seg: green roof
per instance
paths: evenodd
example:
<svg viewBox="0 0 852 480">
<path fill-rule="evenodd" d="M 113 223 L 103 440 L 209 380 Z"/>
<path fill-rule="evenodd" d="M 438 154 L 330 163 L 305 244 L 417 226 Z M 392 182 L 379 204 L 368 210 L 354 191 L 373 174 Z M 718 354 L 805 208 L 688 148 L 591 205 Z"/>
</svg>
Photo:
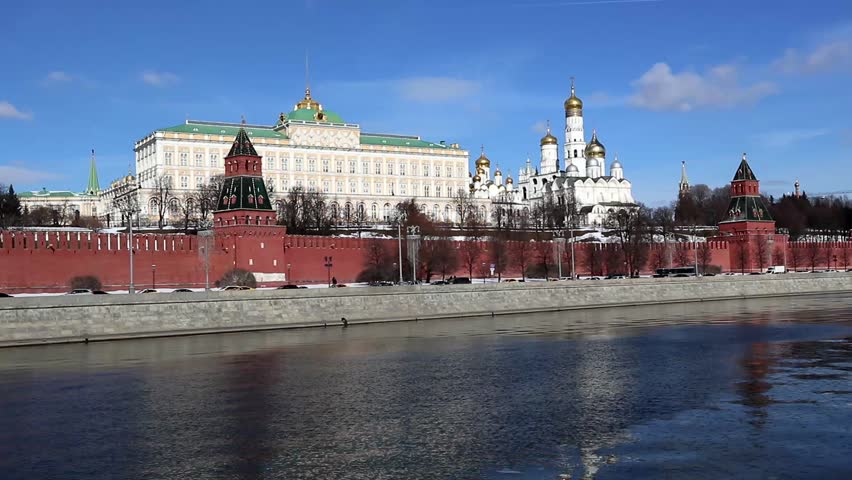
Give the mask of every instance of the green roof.
<svg viewBox="0 0 852 480">
<path fill-rule="evenodd" d="M 417 137 L 403 136 L 366 134 L 362 133 L 360 139 L 360 143 L 366 145 L 382 145 L 404 147 L 427 148 L 435 148 L 450 149 L 447 145 L 425 141 Z"/>
<path fill-rule="evenodd" d="M 757 179 L 744 156 L 734 176 L 733 181 L 756 180 Z"/>
<path fill-rule="evenodd" d="M 731 198 L 727 213 L 727 218 L 719 223 L 743 221 L 774 221 L 762 197 L 758 196 L 738 196 Z"/>
<path fill-rule="evenodd" d="M 260 210 L 271 211 L 272 207 L 269 200 L 269 196 L 265 187 L 264 180 L 260 177 L 242 175 L 238 176 L 225 178 L 220 195 L 218 206 L 216 211 L 241 210 Z"/>
<path fill-rule="evenodd" d="M 239 156 L 258 156 L 256 151 L 244 128 L 240 128 L 237 134 L 230 150 L 226 157 Z"/>
<path fill-rule="evenodd" d="M 170 132 L 193 133 L 216 135 L 236 136 L 241 127 L 245 128 L 246 132 L 249 137 L 258 137 L 287 139 L 286 133 L 276 131 L 271 127 L 252 125 L 243 126 L 239 125 L 193 122 L 187 121 L 186 123 L 175 126 L 162 129 L 159 131 Z"/>
<path fill-rule="evenodd" d="M 339 115 L 331 111 L 325 110 L 320 110 L 324 116 L 323 120 L 317 120 L 317 115 L 320 111 L 313 109 L 298 109 L 290 112 L 287 116 L 287 120 L 292 120 L 316 122 L 329 123 L 345 123 Z"/>
<path fill-rule="evenodd" d="M 89 195 L 96 195 L 100 190 L 97 172 L 96 169 L 94 148 L 92 154 L 90 165 L 90 169 L 88 183 L 86 188 L 85 193 Z"/>
<path fill-rule="evenodd" d="M 51 198 L 74 197 L 81 197 L 92 196 L 85 193 L 80 193 L 69 191 L 49 191 L 45 189 L 38 191 L 26 191 L 16 194 L 21 198 Z"/>
</svg>

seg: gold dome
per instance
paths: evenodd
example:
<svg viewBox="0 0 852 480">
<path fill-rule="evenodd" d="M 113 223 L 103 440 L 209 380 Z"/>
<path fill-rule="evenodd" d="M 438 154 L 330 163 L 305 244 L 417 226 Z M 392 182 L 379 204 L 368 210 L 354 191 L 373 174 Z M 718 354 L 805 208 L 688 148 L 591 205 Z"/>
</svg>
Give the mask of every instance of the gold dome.
<svg viewBox="0 0 852 480">
<path fill-rule="evenodd" d="M 314 110 L 321 110 L 321 106 L 318 102 L 311 98 L 310 88 L 308 87 L 305 91 L 305 97 L 299 102 L 295 106 L 295 110 L 303 110 L 307 109 Z"/>
<path fill-rule="evenodd" d="M 565 100 L 564 104 L 564 108 L 566 112 L 570 116 L 575 116 L 582 115 L 583 102 L 576 96 L 573 77 L 572 76 L 571 89 L 571 94 L 569 98 Z"/>
<path fill-rule="evenodd" d="M 546 135 L 541 139 L 540 144 L 541 146 L 550 145 L 557 145 L 558 141 L 556 137 L 551 134 L 551 130 L 548 126 Z"/>
<path fill-rule="evenodd" d="M 481 182 L 481 178 L 479 174 L 478 174 L 474 176 L 472 180 L 473 180 L 474 183 Z"/>
<path fill-rule="evenodd" d="M 592 138 L 590 142 L 587 146 L 584 153 L 586 158 L 605 158 L 606 152 L 604 145 L 599 141 L 596 135 L 596 130 L 593 130 L 593 134 Z"/>
<path fill-rule="evenodd" d="M 481 149 L 481 153 L 480 157 L 476 160 L 475 164 L 478 169 L 480 167 L 485 168 L 490 168 L 490 160 L 485 156 L 484 151 L 484 145 Z"/>
<path fill-rule="evenodd" d="M 507 184 L 513 184 L 514 182 L 512 177 L 508 177 L 506 181 Z"/>
<path fill-rule="evenodd" d="M 484 168 L 478 166 L 476 170 L 476 174 L 479 175 L 485 175 L 486 172 Z"/>
</svg>

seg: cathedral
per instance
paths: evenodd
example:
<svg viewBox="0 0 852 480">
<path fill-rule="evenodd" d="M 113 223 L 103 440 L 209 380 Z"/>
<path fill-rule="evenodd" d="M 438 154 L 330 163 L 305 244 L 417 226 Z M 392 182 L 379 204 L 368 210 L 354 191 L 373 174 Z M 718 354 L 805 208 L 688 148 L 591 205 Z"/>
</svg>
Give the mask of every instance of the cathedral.
<svg viewBox="0 0 852 480">
<path fill-rule="evenodd" d="M 632 210 L 637 206 L 632 195 L 632 185 L 624 176 L 623 168 L 617 156 L 607 166 L 606 149 L 594 129 L 588 143 L 585 135 L 582 100 L 576 96 L 574 84 L 572 80 L 570 97 L 564 101 L 565 125 L 565 138 L 562 151 L 563 166 L 559 163 L 559 140 L 552 134 L 549 125 L 540 142 L 540 159 L 538 167 L 534 168 L 529 158 L 519 172 L 517 182 L 509 175 L 504 178 L 500 169 L 496 168 L 492 176 L 490 160 L 485 156 L 484 149 L 475 163 L 475 171 L 471 175 L 470 193 L 474 199 L 490 200 L 491 208 L 509 208 L 528 215 L 537 204 L 551 199 L 555 202 L 574 201 L 579 225 L 601 225 L 608 214 L 620 210 Z"/>
</svg>

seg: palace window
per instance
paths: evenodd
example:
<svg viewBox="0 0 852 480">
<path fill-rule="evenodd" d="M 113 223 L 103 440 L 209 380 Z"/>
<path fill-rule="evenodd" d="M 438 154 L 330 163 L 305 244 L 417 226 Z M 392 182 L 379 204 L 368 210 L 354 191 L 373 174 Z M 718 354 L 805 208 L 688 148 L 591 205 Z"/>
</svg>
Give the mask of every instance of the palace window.
<svg viewBox="0 0 852 480">
<path fill-rule="evenodd" d="M 282 179 L 281 184 L 281 188 L 282 192 L 284 192 L 288 191 L 289 186 L 288 181 L 287 179 Z"/>
<path fill-rule="evenodd" d="M 203 154 L 199 153 L 198 153 L 196 154 L 195 155 L 195 166 L 199 167 L 203 166 Z"/>
<path fill-rule="evenodd" d="M 351 174 L 355 174 L 356 172 L 356 162 L 354 161 L 350 161 L 349 164 L 349 173 Z"/>
<path fill-rule="evenodd" d="M 308 191 L 311 192 L 315 192 L 317 188 L 315 180 L 310 180 L 308 185 Z"/>
<path fill-rule="evenodd" d="M 342 193 L 343 191 L 343 183 L 342 181 L 338 181 L 337 183 L 336 181 L 336 192 L 338 193 Z"/>
<path fill-rule="evenodd" d="M 322 172 L 327 173 L 329 172 L 329 161 L 328 159 L 324 159 L 323 161 L 322 159 Z"/>
<path fill-rule="evenodd" d="M 362 174 L 366 174 L 365 175 L 369 174 L 369 163 L 365 161 L 363 162 L 362 163 Z"/>
<path fill-rule="evenodd" d="M 324 180 L 323 183 L 323 192 L 325 193 L 329 193 L 330 191 L 330 181 L 328 180 Z"/>
<path fill-rule="evenodd" d="M 428 165 L 424 165 L 423 168 L 423 175 L 428 177 L 430 174 L 430 166 Z"/>
<path fill-rule="evenodd" d="M 389 191 L 392 196 L 393 194 L 394 196 L 395 192 L 394 186 L 395 188 L 394 182 L 389 182 Z"/>
<path fill-rule="evenodd" d="M 270 171 L 274 169 L 274 165 L 275 161 L 274 158 L 270 157 L 268 157 L 264 160 L 266 160 L 266 164 L 265 168 Z"/>
<path fill-rule="evenodd" d="M 295 187 L 301 189 L 303 186 L 303 180 L 301 179 L 297 179 L 295 182 Z"/>
<path fill-rule="evenodd" d="M 452 168 L 449 166 L 447 166 L 446 169 L 446 176 L 448 177 L 452 177 Z"/>
<path fill-rule="evenodd" d="M 165 164 L 167 165 L 171 165 L 172 163 L 172 152 L 166 152 L 165 155 Z"/>
<path fill-rule="evenodd" d="M 201 188 L 204 184 L 204 178 L 201 176 L 196 176 L 195 181 L 195 188 Z"/>
<path fill-rule="evenodd" d="M 441 166 L 437 165 L 436 167 L 435 165 L 435 176 L 437 177 L 441 177 Z"/>
<path fill-rule="evenodd" d="M 288 170 L 288 159 L 286 158 L 282 158 L 281 161 L 281 169 L 285 171 Z"/>
<path fill-rule="evenodd" d="M 406 175 L 406 164 L 402 163 L 404 164 L 400 164 L 400 169 L 399 169 L 401 177 Z"/>
<path fill-rule="evenodd" d="M 302 171 L 303 162 L 302 158 L 296 158 L 295 161 L 295 170 L 298 171 Z"/>
<path fill-rule="evenodd" d="M 315 159 L 309 159 L 308 164 L 308 171 L 311 172 L 315 172 L 316 170 L 316 163 Z"/>
<path fill-rule="evenodd" d="M 392 163 L 388 163 L 387 166 L 387 174 L 389 175 L 393 175 L 394 173 L 393 165 Z"/>
<path fill-rule="evenodd" d="M 429 197 L 430 195 L 430 187 L 429 185 L 425 185 L 424 188 L 424 196 Z"/>
<path fill-rule="evenodd" d="M 187 166 L 188 160 L 188 154 L 186 153 L 180 153 L 180 165 L 183 166 Z"/>
<path fill-rule="evenodd" d="M 376 220 L 378 215 L 378 207 L 376 204 L 372 204 L 371 207 L 371 218 L 374 220 Z"/>
<path fill-rule="evenodd" d="M 188 177 L 186 176 L 181 176 L 180 179 L 180 187 L 183 188 L 188 188 Z"/>
<path fill-rule="evenodd" d="M 367 181 L 362 181 L 362 192 L 365 194 L 369 194 L 369 185 Z"/>
<path fill-rule="evenodd" d="M 440 186 L 436 186 L 436 195 L 437 197 L 441 197 L 442 193 L 442 187 Z"/>
<path fill-rule="evenodd" d="M 380 182 L 376 182 L 375 185 L 375 191 L 377 194 L 381 194 L 382 192 L 382 183 Z"/>
<path fill-rule="evenodd" d="M 350 182 L 350 193 L 355 194 L 357 190 L 356 189 L 356 183 L 354 182 Z"/>
<path fill-rule="evenodd" d="M 407 184 L 405 183 L 401 183 L 400 186 L 401 193 L 402 195 L 406 195 L 407 193 Z"/>
<path fill-rule="evenodd" d="M 376 175 L 380 175 L 381 173 L 381 162 L 377 161 L 375 163 L 375 173 Z"/>
<path fill-rule="evenodd" d="M 343 162 L 341 161 L 337 161 L 336 164 L 336 172 L 338 173 L 342 173 L 343 169 Z"/>
<path fill-rule="evenodd" d="M 217 167 L 219 166 L 218 159 L 218 154 L 211 154 L 210 157 L 210 167 Z"/>
</svg>

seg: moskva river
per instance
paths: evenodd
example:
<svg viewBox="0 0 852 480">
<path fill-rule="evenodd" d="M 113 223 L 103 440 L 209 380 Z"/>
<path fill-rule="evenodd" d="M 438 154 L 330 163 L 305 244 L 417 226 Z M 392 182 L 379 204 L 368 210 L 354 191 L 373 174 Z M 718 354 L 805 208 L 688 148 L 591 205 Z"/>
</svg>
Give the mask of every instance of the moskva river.
<svg viewBox="0 0 852 480">
<path fill-rule="evenodd" d="M 0 479 L 560 479 L 850 479 L 852 471 L 852 295 L 726 302 L 343 327 L 4 349 L 0 350 Z"/>
</svg>

